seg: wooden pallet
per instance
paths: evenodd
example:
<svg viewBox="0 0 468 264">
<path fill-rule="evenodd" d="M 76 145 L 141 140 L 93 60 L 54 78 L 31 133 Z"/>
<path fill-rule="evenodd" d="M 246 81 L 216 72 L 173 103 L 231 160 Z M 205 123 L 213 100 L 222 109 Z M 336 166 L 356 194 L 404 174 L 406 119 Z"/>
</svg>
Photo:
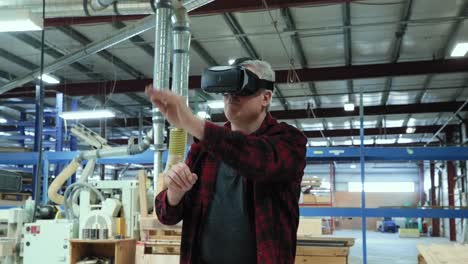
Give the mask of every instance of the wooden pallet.
<svg viewBox="0 0 468 264">
<path fill-rule="evenodd" d="M 418 250 L 421 256 L 419 259 L 419 263 L 424 264 L 453 264 L 468 263 L 468 245 L 452 244 L 432 244 L 430 245 L 417 245 Z"/>
<path fill-rule="evenodd" d="M 313 264 L 347 264 L 348 262 L 349 248 L 354 245 L 354 238 L 345 238 L 323 237 L 299 236 L 296 249 L 296 255 L 295 264 L 304 264 L 308 263 Z"/>
</svg>

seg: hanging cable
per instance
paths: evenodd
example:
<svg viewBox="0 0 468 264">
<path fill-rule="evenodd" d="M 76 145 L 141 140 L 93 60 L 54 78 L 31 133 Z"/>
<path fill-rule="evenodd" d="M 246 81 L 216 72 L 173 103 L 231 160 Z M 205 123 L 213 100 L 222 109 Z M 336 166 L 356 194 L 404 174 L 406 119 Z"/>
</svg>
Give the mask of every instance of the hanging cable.
<svg viewBox="0 0 468 264">
<path fill-rule="evenodd" d="M 289 53 L 285 43 L 278 28 L 277 23 L 273 16 L 266 0 L 262 0 L 262 2 L 271 19 L 274 28 L 276 33 L 277 34 L 282 46 L 285 53 L 288 59 L 289 63 L 289 67 L 287 77 L 287 82 L 288 84 L 297 83 L 301 83 L 301 81 L 295 69 L 294 60 L 290 54 Z M 307 106 L 307 115 L 312 114 L 312 115 L 314 119 L 318 119 L 313 109 L 311 108 L 309 102 Z M 331 142 L 326 137 L 323 132 L 323 130 L 320 130 L 320 134 L 331 146 Z"/>
</svg>

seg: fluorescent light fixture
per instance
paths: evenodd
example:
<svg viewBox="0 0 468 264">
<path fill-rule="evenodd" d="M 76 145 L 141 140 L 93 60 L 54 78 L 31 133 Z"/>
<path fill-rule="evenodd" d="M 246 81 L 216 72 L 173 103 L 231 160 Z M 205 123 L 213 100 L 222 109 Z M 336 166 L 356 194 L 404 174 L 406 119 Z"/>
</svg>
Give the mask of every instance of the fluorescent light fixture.
<svg viewBox="0 0 468 264">
<path fill-rule="evenodd" d="M 223 109 L 224 107 L 224 101 L 220 100 L 216 100 L 214 101 L 208 101 L 207 104 L 209 108 L 214 109 Z"/>
<path fill-rule="evenodd" d="M 235 59 L 232 59 L 232 58 L 228 60 L 228 64 L 231 65 L 235 62 Z"/>
<path fill-rule="evenodd" d="M 0 136 L 11 136 L 11 133 L 1 132 L 0 131 Z"/>
<path fill-rule="evenodd" d="M 7 123 L 7 120 L 4 118 L 0 118 L 0 123 L 2 124 Z"/>
<path fill-rule="evenodd" d="M 391 144 L 395 143 L 395 139 L 376 139 L 376 144 Z"/>
<path fill-rule="evenodd" d="M 355 169 L 358 167 L 354 164 L 351 164 L 350 167 L 351 169 Z"/>
<path fill-rule="evenodd" d="M 355 107 L 356 106 L 352 103 L 345 103 L 344 106 L 344 110 L 347 111 L 354 111 Z"/>
<path fill-rule="evenodd" d="M 93 119 L 108 118 L 115 117 L 115 113 L 109 110 L 91 110 L 87 111 L 82 111 L 64 112 L 58 115 L 64 119 L 69 120 L 89 119 Z"/>
<path fill-rule="evenodd" d="M 9 32 L 30 31 L 37 31 L 43 29 L 43 20 L 26 9 L 6 9 L 4 10 L 0 10 L 0 32 Z"/>
<path fill-rule="evenodd" d="M 407 127 L 406 132 L 407 134 L 411 134 L 415 133 L 416 129 L 415 127 Z"/>
<path fill-rule="evenodd" d="M 43 74 L 42 77 L 43 81 L 49 84 L 57 84 L 61 82 L 57 79 L 57 78 L 47 74 Z M 38 79 L 41 79 L 41 77 L 38 77 Z"/>
<path fill-rule="evenodd" d="M 35 133 L 31 131 L 25 131 L 25 135 L 28 136 L 35 136 Z"/>
<path fill-rule="evenodd" d="M 210 118 L 210 115 L 205 111 L 199 111 L 197 114 L 197 116 L 201 118 L 206 119 Z"/>
<path fill-rule="evenodd" d="M 453 50 L 452 49 L 451 57 L 461 57 L 465 56 L 468 51 L 468 43 L 464 42 L 466 43 L 459 43 L 455 46 Z"/>
</svg>

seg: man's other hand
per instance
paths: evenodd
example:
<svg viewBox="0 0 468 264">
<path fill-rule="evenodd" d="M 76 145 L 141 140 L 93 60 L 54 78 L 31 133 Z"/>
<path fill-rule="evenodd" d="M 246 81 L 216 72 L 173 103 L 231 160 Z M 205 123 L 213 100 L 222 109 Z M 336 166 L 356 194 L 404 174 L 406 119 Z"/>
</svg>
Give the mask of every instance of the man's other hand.
<svg viewBox="0 0 468 264">
<path fill-rule="evenodd" d="M 165 182 L 168 188 L 167 195 L 168 202 L 172 206 L 176 206 L 182 199 L 186 192 L 190 190 L 196 182 L 198 178 L 196 174 L 192 173 L 189 168 L 185 163 L 180 162 L 172 166 L 169 171 L 165 175 Z"/>
</svg>

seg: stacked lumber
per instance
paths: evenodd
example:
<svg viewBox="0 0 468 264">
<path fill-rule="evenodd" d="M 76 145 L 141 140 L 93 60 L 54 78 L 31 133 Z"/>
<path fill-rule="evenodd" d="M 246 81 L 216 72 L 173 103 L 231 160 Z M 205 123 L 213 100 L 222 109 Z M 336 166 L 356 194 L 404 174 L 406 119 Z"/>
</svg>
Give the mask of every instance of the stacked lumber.
<svg viewBox="0 0 468 264">
<path fill-rule="evenodd" d="M 419 252 L 418 261 L 419 264 L 453 264 L 468 263 L 468 245 L 452 244 L 432 244 L 428 245 L 416 245 Z"/>
</svg>

